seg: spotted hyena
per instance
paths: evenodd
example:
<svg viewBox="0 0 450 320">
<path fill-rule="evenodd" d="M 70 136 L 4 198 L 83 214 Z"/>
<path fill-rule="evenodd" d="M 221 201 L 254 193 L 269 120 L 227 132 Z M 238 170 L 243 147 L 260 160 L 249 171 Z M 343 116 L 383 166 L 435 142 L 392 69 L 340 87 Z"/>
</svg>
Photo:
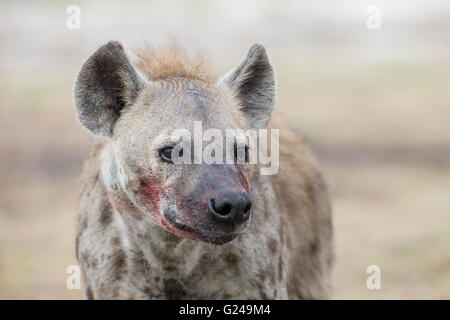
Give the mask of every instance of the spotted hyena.
<svg viewBox="0 0 450 320">
<path fill-rule="evenodd" d="M 178 50 L 157 51 L 148 49 L 136 53 L 132 64 L 119 42 L 109 42 L 97 50 L 82 66 L 75 85 L 75 105 L 80 121 L 96 138 L 89 158 L 85 165 L 79 210 L 76 251 L 82 270 L 87 299 L 292 299 L 329 297 L 330 273 L 333 262 L 332 223 L 329 199 L 324 181 L 313 156 L 303 139 L 278 118 L 272 119 L 269 128 L 279 128 L 279 172 L 271 175 L 261 175 L 260 164 L 244 162 L 228 163 L 175 164 L 171 158 L 177 141 L 173 141 L 172 132 L 180 128 L 193 129 L 195 122 L 201 121 L 203 129 L 214 128 L 222 132 L 227 129 L 267 128 L 275 105 L 275 82 L 273 69 L 262 45 L 254 44 L 243 61 L 219 80 L 202 65 L 185 58 Z M 234 157 L 238 150 L 224 147 L 226 155 Z M 253 151 L 245 146 L 245 156 Z"/>
</svg>

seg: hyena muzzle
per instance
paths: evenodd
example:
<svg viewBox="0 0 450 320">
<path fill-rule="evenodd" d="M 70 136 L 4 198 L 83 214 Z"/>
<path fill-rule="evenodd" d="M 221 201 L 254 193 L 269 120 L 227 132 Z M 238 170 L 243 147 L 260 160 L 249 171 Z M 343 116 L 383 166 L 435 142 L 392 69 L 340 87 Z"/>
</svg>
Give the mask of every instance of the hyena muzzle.
<svg viewBox="0 0 450 320">
<path fill-rule="evenodd" d="M 75 85 L 75 105 L 81 123 L 95 135 L 95 142 L 84 170 L 77 228 L 76 251 L 81 266 L 87 299 L 276 299 L 325 298 L 329 296 L 333 249 L 331 209 L 326 187 L 313 155 L 301 137 L 289 129 L 282 119 L 271 117 L 275 104 L 275 82 L 273 70 L 263 45 L 253 44 L 245 60 L 219 80 L 201 65 L 188 59 L 176 49 L 159 52 L 149 49 L 137 52 L 133 64 L 119 42 L 109 42 L 97 50 L 82 66 Z M 199 122 L 204 130 L 210 129 L 218 135 L 226 136 L 226 130 L 279 129 L 279 157 L 276 174 L 261 174 L 261 164 L 247 161 L 254 151 L 247 140 L 242 145 L 225 142 L 221 144 L 224 156 L 233 162 L 210 162 L 175 163 L 173 155 L 195 157 L 195 146 L 179 148 L 179 142 L 172 133 L 181 127 L 192 133 Z M 244 161 L 236 161 L 237 153 L 244 155 Z M 200 146 L 207 150 L 207 138 Z"/>
</svg>

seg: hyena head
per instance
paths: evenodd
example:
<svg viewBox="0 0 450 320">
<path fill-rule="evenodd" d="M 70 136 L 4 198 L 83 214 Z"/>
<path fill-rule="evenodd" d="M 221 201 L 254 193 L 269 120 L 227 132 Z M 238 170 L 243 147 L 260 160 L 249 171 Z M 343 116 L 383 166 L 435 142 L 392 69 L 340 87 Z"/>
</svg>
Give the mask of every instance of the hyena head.
<svg viewBox="0 0 450 320">
<path fill-rule="evenodd" d="M 254 165 L 241 161 L 231 162 L 227 161 L 207 163 L 195 155 L 200 141 L 203 154 L 214 149 L 208 149 L 208 140 L 195 141 L 195 131 L 201 123 L 202 132 L 213 128 L 210 142 L 215 140 L 214 147 L 221 146 L 224 159 L 235 159 L 237 153 L 248 158 L 248 145 L 234 141 L 231 147 L 229 139 L 221 144 L 222 138 L 227 136 L 226 129 L 265 128 L 269 122 L 274 105 L 275 94 L 274 75 L 263 46 L 257 44 L 252 47 L 244 61 L 217 82 L 213 77 L 181 59 L 181 55 L 171 52 L 158 56 L 148 52 L 138 55 L 138 73 L 129 60 L 121 44 L 117 42 L 110 42 L 97 50 L 83 65 L 75 85 L 75 104 L 81 123 L 97 136 L 105 137 L 107 142 L 102 159 L 102 174 L 106 187 L 113 196 L 115 209 L 123 215 L 127 215 L 126 203 L 134 207 L 134 213 L 125 220 L 129 231 L 140 232 L 151 224 L 156 224 L 181 237 L 195 239 L 218 244 L 226 243 L 245 231 L 249 224 L 252 206 L 250 178 Z M 174 134 L 182 129 L 192 135 L 188 138 Z M 185 161 L 174 161 L 174 157 Z M 186 158 L 193 159 L 190 164 Z"/>
</svg>

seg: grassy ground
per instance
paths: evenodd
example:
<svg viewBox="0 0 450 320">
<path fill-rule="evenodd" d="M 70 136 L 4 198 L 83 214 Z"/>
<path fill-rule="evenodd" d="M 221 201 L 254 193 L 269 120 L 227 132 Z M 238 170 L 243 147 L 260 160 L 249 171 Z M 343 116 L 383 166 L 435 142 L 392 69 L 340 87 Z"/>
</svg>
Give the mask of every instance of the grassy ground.
<svg viewBox="0 0 450 320">
<path fill-rule="evenodd" d="M 408 299 L 427 298 L 450 298 L 450 255 L 447 248 L 450 244 L 450 238 L 447 231 L 450 220 L 450 137 L 448 133 L 450 122 L 449 95 L 445 88 L 450 84 L 444 72 L 446 65 L 355 65 L 337 71 L 332 68 L 314 73 L 312 77 L 305 75 L 279 91 L 286 93 L 281 97 L 282 108 L 311 139 L 320 157 L 333 194 L 337 260 L 335 278 L 335 298 L 404 298 Z M 366 289 L 366 268 L 373 264 L 380 266 L 382 274 L 382 288 L 379 292 Z M 299 97 L 298 109 L 294 109 L 295 94 Z M 294 91 L 297 81 L 301 82 L 300 90 Z"/>
<path fill-rule="evenodd" d="M 450 138 L 448 133 L 450 121 L 448 64 L 385 64 L 381 65 L 349 64 L 339 67 L 316 62 L 287 66 L 278 60 L 279 111 L 287 115 L 294 125 L 305 133 L 318 154 L 333 195 L 336 249 L 335 288 L 334 298 L 427 298 L 450 298 L 450 235 L 447 230 L 450 222 Z M 78 192 L 77 181 L 89 144 L 88 134 L 79 125 L 72 106 L 72 86 L 74 74 L 47 75 L 44 82 L 33 79 L 0 79 L 0 94 L 2 101 L 0 112 L 0 298 L 82 298 L 81 291 L 66 289 L 66 267 L 77 262 L 74 255 L 75 220 Z M 373 263 L 381 267 L 381 290 L 371 291 L 366 288 L 366 268 Z"/>
</svg>

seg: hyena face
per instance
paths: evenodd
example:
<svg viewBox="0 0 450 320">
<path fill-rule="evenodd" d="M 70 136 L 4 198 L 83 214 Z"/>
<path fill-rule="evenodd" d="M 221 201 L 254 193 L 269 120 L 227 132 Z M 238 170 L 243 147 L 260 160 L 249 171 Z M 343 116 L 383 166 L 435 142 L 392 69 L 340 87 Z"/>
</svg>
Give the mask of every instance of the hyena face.
<svg viewBox="0 0 450 320">
<path fill-rule="evenodd" d="M 239 128 L 243 125 L 235 112 L 230 111 L 231 106 L 238 110 L 231 100 L 217 87 L 182 79 L 175 79 L 147 85 L 139 101 L 128 110 L 123 112 L 115 127 L 115 141 L 119 172 L 123 169 L 122 187 L 133 202 L 141 209 L 143 218 L 161 225 L 167 229 L 180 235 L 220 243 L 230 240 L 245 229 L 249 223 L 251 200 L 249 196 L 250 164 L 207 164 L 201 159 L 195 163 L 195 158 L 194 122 L 201 123 L 203 131 L 210 128 L 218 130 L 225 137 L 226 128 Z M 192 154 L 188 163 L 179 163 L 171 156 L 174 151 L 185 154 Z M 179 141 L 174 132 L 183 127 L 190 135 L 191 139 Z M 223 143 L 224 157 L 226 152 L 234 152 Z M 201 148 L 207 150 L 206 141 Z"/>
<path fill-rule="evenodd" d="M 190 73 L 179 66 L 159 65 L 159 73 L 148 75 L 146 80 L 136 72 L 119 43 L 111 42 L 98 49 L 84 64 L 77 79 L 75 91 L 75 102 L 81 122 L 95 134 L 106 137 L 108 143 L 103 152 L 102 174 L 116 210 L 125 215 L 131 215 L 125 220 L 130 230 L 141 233 L 148 224 L 156 224 L 179 236 L 220 244 L 230 241 L 246 230 L 250 222 L 252 203 L 250 196 L 250 176 L 254 170 L 250 164 L 243 161 L 230 162 L 225 159 L 236 159 L 238 154 L 248 157 L 249 148 L 245 141 L 221 139 L 227 137 L 227 129 L 264 128 L 269 121 L 274 104 L 274 79 L 272 70 L 263 47 L 254 44 L 245 60 L 220 81 L 214 81 L 195 73 Z M 204 152 L 223 152 L 223 158 L 216 162 L 205 162 L 203 158 Z M 214 136 L 202 138 L 202 132 L 213 128 Z M 181 129 L 190 134 L 182 137 L 176 134 Z M 195 138 L 200 133 L 200 140 Z"/>
</svg>

